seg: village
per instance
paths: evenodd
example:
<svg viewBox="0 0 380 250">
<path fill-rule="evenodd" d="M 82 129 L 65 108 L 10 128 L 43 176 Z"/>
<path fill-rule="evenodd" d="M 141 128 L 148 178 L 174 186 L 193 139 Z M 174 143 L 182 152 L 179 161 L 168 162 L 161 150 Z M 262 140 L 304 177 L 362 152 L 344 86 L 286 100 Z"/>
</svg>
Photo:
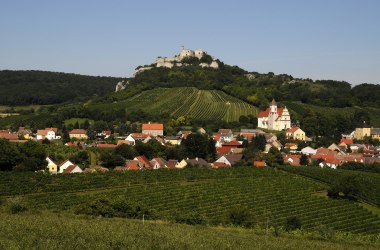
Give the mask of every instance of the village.
<svg viewBox="0 0 380 250">
<path fill-rule="evenodd" d="M 257 167 L 272 166 L 271 162 L 266 161 L 265 155 L 275 150 L 281 154 L 283 164 L 294 166 L 308 165 L 335 169 L 344 163 L 353 162 L 363 164 L 369 164 L 380 163 L 380 146 L 376 146 L 362 142 L 366 137 L 380 142 L 380 128 L 372 128 L 363 123 L 363 126 L 352 131 L 342 134 L 340 141 L 317 148 L 311 147 L 312 139 L 308 137 L 300 127 L 292 127 L 291 119 L 287 108 L 278 108 L 274 99 L 269 107 L 258 115 L 258 123 L 256 129 L 242 129 L 238 131 L 221 128 L 217 132 L 210 135 L 201 127 L 196 131 L 182 130 L 173 136 L 164 136 L 164 123 L 142 123 L 141 131 L 136 131 L 124 136 L 113 134 L 111 130 L 97 131 L 96 140 L 89 142 L 88 131 L 79 128 L 69 131 L 69 141 L 63 141 L 66 147 L 96 148 L 108 150 L 113 150 L 123 144 L 133 147 L 138 143 L 147 143 L 153 139 L 163 146 L 168 148 L 178 146 L 192 134 L 200 134 L 214 141 L 215 149 L 215 161 L 210 162 L 200 157 L 177 159 L 167 159 L 157 156 L 149 159 L 144 155 L 139 155 L 131 159 L 127 159 L 123 165 L 113 167 L 113 171 L 123 171 L 157 169 L 182 169 L 189 165 L 194 166 L 215 168 L 232 167 L 239 165 L 243 162 L 247 163 L 247 159 L 244 159 L 249 146 L 257 138 L 263 138 L 264 143 L 260 153 L 255 155 L 247 164 Z M 18 131 L 0 130 L 0 138 L 6 139 L 13 143 L 24 143 L 30 140 L 42 142 L 62 142 L 62 134 L 57 128 L 47 128 L 39 130 L 35 133 L 21 126 Z M 67 159 L 62 162 L 55 162 L 51 157 L 47 156 L 47 162 L 46 171 L 53 174 L 70 173 L 89 173 L 110 171 L 107 166 L 88 167 L 84 168 L 76 163 Z M 114 138 L 113 143 L 108 143 L 106 139 Z"/>
</svg>

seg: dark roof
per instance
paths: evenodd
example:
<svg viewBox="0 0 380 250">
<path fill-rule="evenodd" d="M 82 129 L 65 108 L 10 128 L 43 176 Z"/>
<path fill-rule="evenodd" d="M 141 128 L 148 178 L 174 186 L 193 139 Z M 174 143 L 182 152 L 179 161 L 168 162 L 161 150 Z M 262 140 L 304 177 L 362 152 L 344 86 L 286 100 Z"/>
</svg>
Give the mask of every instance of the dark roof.
<svg viewBox="0 0 380 250">
<path fill-rule="evenodd" d="M 205 160 L 202 158 L 196 158 L 192 159 L 189 159 L 185 161 L 190 165 L 194 165 L 193 166 L 197 165 L 202 166 L 209 166 L 209 163 Z"/>
<path fill-rule="evenodd" d="M 243 155 L 241 154 L 227 154 L 229 155 L 225 155 L 225 157 L 231 164 L 232 165 L 233 165 L 240 161 L 241 160 Z"/>
</svg>

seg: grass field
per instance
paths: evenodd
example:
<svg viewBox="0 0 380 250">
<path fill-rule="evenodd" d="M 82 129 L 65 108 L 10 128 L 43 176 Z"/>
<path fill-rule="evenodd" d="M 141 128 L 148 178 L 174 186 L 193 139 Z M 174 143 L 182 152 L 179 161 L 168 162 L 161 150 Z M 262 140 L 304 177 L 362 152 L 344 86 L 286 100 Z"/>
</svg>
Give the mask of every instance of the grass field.
<svg viewBox="0 0 380 250">
<path fill-rule="evenodd" d="M 215 90 L 200 90 L 196 88 L 188 87 L 183 87 L 179 88 L 158 88 L 140 93 L 126 100 L 118 101 L 118 103 L 106 104 L 89 105 L 89 107 L 102 109 L 105 108 L 112 108 L 121 107 L 131 111 L 140 109 L 148 113 L 159 114 L 166 113 L 175 118 L 184 115 L 189 115 L 196 119 L 212 120 L 212 119 L 229 121 L 237 121 L 241 115 L 257 115 L 257 108 L 243 101 L 228 95 L 221 91 Z"/>
</svg>

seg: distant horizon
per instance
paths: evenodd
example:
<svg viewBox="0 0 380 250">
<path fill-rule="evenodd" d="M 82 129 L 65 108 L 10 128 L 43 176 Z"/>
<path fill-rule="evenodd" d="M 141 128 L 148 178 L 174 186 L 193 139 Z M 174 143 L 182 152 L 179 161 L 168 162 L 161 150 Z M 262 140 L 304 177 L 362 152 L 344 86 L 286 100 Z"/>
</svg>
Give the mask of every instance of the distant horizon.
<svg viewBox="0 0 380 250">
<path fill-rule="evenodd" d="M 203 49 L 213 56 L 230 65 L 236 65 L 250 72 L 285 74 L 304 79 L 345 81 L 354 86 L 363 83 L 380 84 L 380 31 L 378 27 L 380 23 L 380 1 L 374 0 L 355 1 L 323 0 L 315 2 L 307 2 L 300 0 L 282 1 L 278 0 L 262 1 L 239 0 L 234 2 L 220 1 L 216 4 L 211 1 L 164 1 L 127 2 L 119 0 L 104 1 L 78 1 L 70 0 L 59 2 L 45 0 L 23 1 L 3 0 L 0 12 L 0 29 L 3 35 L 0 41 L 0 70 L 35 70 L 72 73 L 93 76 L 132 77 L 136 66 L 152 63 L 158 55 L 170 57 L 178 53 L 182 45 L 190 49 Z"/>
</svg>

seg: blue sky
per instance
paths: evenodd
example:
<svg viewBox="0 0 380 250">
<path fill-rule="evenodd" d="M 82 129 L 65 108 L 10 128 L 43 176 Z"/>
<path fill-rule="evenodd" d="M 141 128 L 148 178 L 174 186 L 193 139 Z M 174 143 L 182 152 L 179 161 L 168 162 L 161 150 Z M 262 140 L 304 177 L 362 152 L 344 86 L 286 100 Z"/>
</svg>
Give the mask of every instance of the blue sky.
<svg viewBox="0 0 380 250">
<path fill-rule="evenodd" d="M 222 1 L 211 0 L 207 1 L 185 1 L 177 0 L 147 1 L 49 0 L 0 0 L 0 69 L 30 69 L 77 73 L 90 75 L 131 76 L 138 65 L 150 64 L 158 56 L 172 56 L 177 53 L 182 45 L 191 49 L 201 48 L 228 64 L 237 65 L 249 71 L 283 73 L 303 78 L 344 80 L 354 84 L 366 82 L 380 84 L 380 0 L 312 0 Z"/>
</svg>

